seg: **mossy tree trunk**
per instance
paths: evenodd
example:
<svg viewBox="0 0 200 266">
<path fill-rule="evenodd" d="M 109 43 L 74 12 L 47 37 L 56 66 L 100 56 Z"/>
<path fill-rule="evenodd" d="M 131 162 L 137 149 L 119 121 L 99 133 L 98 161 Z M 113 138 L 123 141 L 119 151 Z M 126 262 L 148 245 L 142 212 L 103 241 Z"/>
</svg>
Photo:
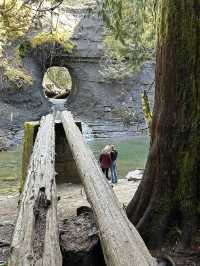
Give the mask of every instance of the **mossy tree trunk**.
<svg viewBox="0 0 200 266">
<path fill-rule="evenodd" d="M 172 226 L 177 226 L 180 230 L 183 242 L 189 245 L 199 223 L 200 211 L 200 95 L 200 0 L 161 0 L 161 17 L 157 51 L 156 84 L 155 102 L 151 132 L 151 146 L 142 181 L 134 197 L 127 208 L 127 213 L 130 220 L 134 223 L 145 240 L 153 246 L 160 245 L 166 236 Z"/>
</svg>

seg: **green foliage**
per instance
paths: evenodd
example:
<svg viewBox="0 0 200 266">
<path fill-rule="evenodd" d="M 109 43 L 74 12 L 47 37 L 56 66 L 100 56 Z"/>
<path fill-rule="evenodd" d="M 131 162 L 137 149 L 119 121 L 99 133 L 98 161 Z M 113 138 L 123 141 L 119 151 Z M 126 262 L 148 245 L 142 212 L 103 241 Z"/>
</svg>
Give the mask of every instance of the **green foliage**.
<svg viewBox="0 0 200 266">
<path fill-rule="evenodd" d="M 30 41 L 26 40 L 17 47 L 19 55 L 20 58 L 24 58 L 31 49 L 31 45 Z"/>
<path fill-rule="evenodd" d="M 50 67 L 45 74 L 43 80 L 43 85 L 45 92 L 45 93 L 48 97 L 52 97 L 52 98 L 56 97 L 60 97 L 62 95 L 63 98 L 66 93 L 69 93 L 72 87 L 72 82 L 71 77 L 68 71 L 65 67 Z"/>
<path fill-rule="evenodd" d="M 134 106 L 134 101 L 132 101 L 133 104 L 131 108 L 129 108 L 126 106 L 124 106 L 119 109 L 115 109 L 114 112 L 114 113 L 120 117 L 123 123 L 126 127 L 129 127 L 133 121 L 137 120 L 137 116 Z"/>
<path fill-rule="evenodd" d="M 122 108 L 118 111 L 118 113 L 120 116 L 124 125 L 128 127 L 128 125 L 129 127 L 134 118 L 135 114 L 135 112 L 131 111 L 126 107 Z"/>
<path fill-rule="evenodd" d="M 66 89 L 70 90 L 72 85 L 72 82 L 71 77 L 68 71 L 65 67 L 50 67 L 47 71 L 44 76 L 44 79 L 46 79 L 46 83 L 53 83 L 56 87 L 61 89 L 62 90 L 66 90 Z"/>
<path fill-rule="evenodd" d="M 5 46 L 8 46 L 14 42 L 17 38 L 21 37 L 26 34 L 31 27 L 34 20 L 38 12 L 32 11 L 32 7 L 33 1 L 27 1 L 26 3 L 22 0 L 0 0 L 0 50 L 1 66 L 4 72 L 5 77 L 11 82 L 16 83 L 17 87 L 20 88 L 25 84 L 31 85 L 32 81 L 31 77 L 26 72 L 23 68 L 21 62 L 21 58 L 24 58 L 31 49 L 44 44 L 52 44 L 54 47 L 59 45 L 67 52 L 71 52 L 73 48 L 73 43 L 68 39 L 70 38 L 69 33 L 65 31 L 61 31 L 57 29 L 51 29 L 51 32 L 41 32 L 33 37 L 31 41 L 23 41 L 14 51 L 17 59 L 11 66 L 11 60 L 4 60 L 3 57 L 7 57 L 4 50 Z M 56 0 L 51 2 L 51 5 L 55 6 L 61 2 Z M 45 5 L 45 1 L 36 1 L 41 5 L 41 9 L 43 4 Z"/>
<path fill-rule="evenodd" d="M 114 64 L 121 64 L 126 61 L 127 67 L 125 71 L 130 68 L 132 72 L 136 72 L 144 61 L 150 58 L 154 55 L 156 37 L 156 22 L 157 0 L 104 0 L 102 1 L 97 1 L 99 5 L 100 9 L 100 13 L 108 29 L 107 36 L 105 39 L 105 43 L 107 50 L 107 56 L 115 59 Z M 105 72 L 111 70 L 105 67 Z M 124 69 L 118 68 L 120 73 Z M 110 71 L 112 76 L 112 71 Z"/>
<path fill-rule="evenodd" d="M 146 121 L 146 123 L 149 129 L 150 134 L 151 132 L 152 116 L 152 111 L 151 111 L 148 97 L 147 93 L 144 89 L 144 93 L 143 91 L 141 95 L 142 100 L 142 104 L 144 116 Z"/>
<path fill-rule="evenodd" d="M 32 16 L 32 12 L 31 8 L 23 3 L 23 1 L 19 0 L 0 0 L 0 56 L 2 56 L 4 46 L 10 41 L 12 41 L 19 37 L 24 35 L 25 32 L 29 29 L 31 21 Z"/>
<path fill-rule="evenodd" d="M 22 86 L 22 82 L 23 83 L 31 85 L 32 84 L 32 80 L 31 76 L 29 76 L 22 68 L 21 70 L 11 66 L 7 66 L 5 72 L 4 72 L 7 77 L 9 81 L 12 81 L 16 83 L 19 88 Z"/>
<path fill-rule="evenodd" d="M 1 65 L 4 72 L 4 75 L 8 80 L 9 81 L 17 85 L 18 88 L 20 88 L 24 85 L 31 85 L 32 83 L 32 77 L 27 73 L 26 72 L 23 68 L 19 68 L 12 66 L 8 62 L 7 60 L 3 60 L 2 64 Z"/>
<path fill-rule="evenodd" d="M 28 30 L 30 26 L 32 15 L 32 11 L 30 7 L 26 5 L 20 0 L 0 0 L 0 50 L 1 66 L 4 72 L 4 76 L 8 81 L 14 83 L 19 89 L 24 85 L 29 85 L 32 83 L 32 79 L 20 65 L 20 59 L 16 50 L 17 62 L 11 63 L 8 59 L 3 59 L 3 55 L 4 47 L 25 34 Z"/>
<path fill-rule="evenodd" d="M 44 44 L 59 44 L 62 48 L 63 46 L 64 51 L 69 52 L 71 52 L 74 46 L 72 42 L 70 40 L 70 36 L 68 32 L 66 31 L 61 31 L 57 29 L 57 30 L 52 31 L 51 33 L 47 32 L 41 32 L 32 38 L 31 42 L 31 46 L 34 48 L 35 48 Z"/>
</svg>

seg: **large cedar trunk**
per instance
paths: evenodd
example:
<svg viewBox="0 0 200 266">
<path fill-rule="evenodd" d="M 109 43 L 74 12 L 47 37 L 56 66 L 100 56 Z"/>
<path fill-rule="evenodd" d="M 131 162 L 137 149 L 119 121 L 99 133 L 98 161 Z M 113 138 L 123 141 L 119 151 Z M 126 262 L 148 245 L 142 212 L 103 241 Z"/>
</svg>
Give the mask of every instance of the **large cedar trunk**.
<svg viewBox="0 0 200 266">
<path fill-rule="evenodd" d="M 200 60 L 199 56 L 200 50 L 200 0 L 161 0 L 161 17 L 157 50 L 156 87 L 154 111 L 151 132 L 151 139 L 150 150 L 144 173 L 143 179 L 134 197 L 127 208 L 127 213 L 129 218 L 138 229 L 144 239 L 152 246 L 160 245 L 167 235 L 171 227 L 175 226 L 180 228 L 181 236 L 185 243 L 189 245 L 193 234 L 194 234 L 199 223 L 200 205 L 199 201 L 200 199 Z"/>
</svg>

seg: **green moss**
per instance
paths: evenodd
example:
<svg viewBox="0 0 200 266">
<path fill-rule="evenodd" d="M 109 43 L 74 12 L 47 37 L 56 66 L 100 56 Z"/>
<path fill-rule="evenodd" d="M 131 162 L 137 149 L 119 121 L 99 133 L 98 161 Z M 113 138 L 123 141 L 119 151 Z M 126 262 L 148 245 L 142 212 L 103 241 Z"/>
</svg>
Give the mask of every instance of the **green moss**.
<svg viewBox="0 0 200 266">
<path fill-rule="evenodd" d="M 198 207 L 197 200 L 195 196 L 195 183 L 196 185 L 195 179 L 196 177 L 192 178 L 193 174 L 195 176 L 196 150 L 195 144 L 194 143 L 194 148 L 186 152 L 180 160 L 179 162 L 180 168 L 180 179 L 177 194 L 178 200 L 179 200 L 181 204 L 181 208 L 183 212 L 188 214 L 186 215 L 191 217 L 196 215 L 198 211 Z"/>
<path fill-rule="evenodd" d="M 51 33 L 47 32 L 41 32 L 32 38 L 31 43 L 32 48 L 35 48 L 44 44 L 54 44 L 56 43 L 63 47 L 64 51 L 69 52 L 71 52 L 74 47 L 73 43 L 70 40 L 70 36 L 68 32 L 67 31 L 63 32 L 56 30 Z"/>
<path fill-rule="evenodd" d="M 24 125 L 24 138 L 23 147 L 22 166 L 22 170 L 20 180 L 20 184 L 19 191 L 22 192 L 25 180 L 27 175 L 27 171 L 31 155 L 33 149 L 34 141 L 34 135 L 35 129 L 38 124 L 37 122 L 26 122 Z"/>
<path fill-rule="evenodd" d="M 31 49 L 31 45 L 30 41 L 27 40 L 25 41 L 19 46 L 18 47 L 19 54 L 20 58 L 24 58 L 30 51 Z"/>
<path fill-rule="evenodd" d="M 183 215 L 189 217 L 196 216 L 199 211 L 198 204 L 198 197 L 199 169 L 198 171 L 200 142 L 199 133 L 200 113 L 199 104 L 200 100 L 199 93 L 199 78 L 197 74 L 199 70 L 199 40 L 199 19 L 195 12 L 195 5 L 199 6 L 194 0 L 188 1 L 177 1 L 163 0 L 162 3 L 158 50 L 164 59 L 167 66 L 167 71 L 162 74 L 164 66 L 161 64 L 158 70 L 159 76 L 159 89 L 166 92 L 160 99 L 160 105 L 164 105 L 168 104 L 173 111 L 171 111 L 174 116 L 174 120 L 169 128 L 173 141 L 171 141 L 171 149 L 174 149 L 174 166 L 177 173 L 175 177 L 174 183 L 177 184 L 177 189 L 174 194 L 178 203 L 179 202 L 181 211 Z M 173 94 L 176 99 L 176 101 L 170 96 L 173 106 L 168 102 L 164 100 L 166 98 Z"/>
</svg>

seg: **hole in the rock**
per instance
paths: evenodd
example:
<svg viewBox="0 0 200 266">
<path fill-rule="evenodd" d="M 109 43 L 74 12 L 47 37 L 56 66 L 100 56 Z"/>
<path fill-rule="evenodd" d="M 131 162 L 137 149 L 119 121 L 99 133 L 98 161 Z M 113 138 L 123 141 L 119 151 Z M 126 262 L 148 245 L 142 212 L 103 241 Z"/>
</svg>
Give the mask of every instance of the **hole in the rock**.
<svg viewBox="0 0 200 266">
<path fill-rule="evenodd" d="M 45 96 L 51 99 L 66 99 L 69 95 L 71 91 L 72 87 L 72 82 L 70 74 L 67 68 L 63 67 L 51 67 L 49 68 L 48 68 L 44 75 L 43 81 L 42 86 L 43 84 L 44 92 Z"/>
</svg>

